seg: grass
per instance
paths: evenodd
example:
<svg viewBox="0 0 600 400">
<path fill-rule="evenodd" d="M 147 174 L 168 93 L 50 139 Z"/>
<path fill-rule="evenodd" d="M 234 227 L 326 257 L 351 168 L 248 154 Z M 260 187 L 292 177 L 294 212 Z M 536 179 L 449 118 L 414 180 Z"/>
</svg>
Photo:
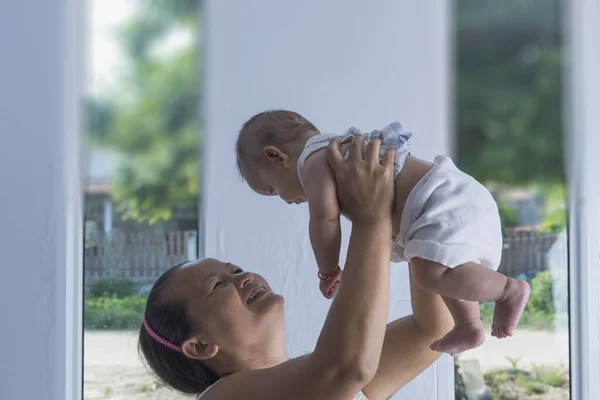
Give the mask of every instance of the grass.
<svg viewBox="0 0 600 400">
<path fill-rule="evenodd" d="M 548 390 L 546 385 L 544 383 L 534 380 L 532 380 L 530 375 L 525 373 L 519 372 L 514 381 L 515 385 L 526 390 L 531 393 L 540 394 L 544 393 Z"/>
<path fill-rule="evenodd" d="M 565 386 L 568 382 L 568 378 L 563 368 L 555 366 L 551 366 L 537 365 L 534 364 L 532 368 L 532 374 L 534 379 L 546 385 L 559 388 Z"/>
<path fill-rule="evenodd" d="M 518 363 L 519 359 L 509 359 L 512 367 L 505 369 L 498 369 L 487 371 L 484 375 L 484 379 L 492 394 L 493 400 L 509 400 L 542 399 L 552 396 L 553 399 L 568 399 L 568 392 L 569 388 L 568 373 L 564 368 L 556 366 L 533 365 L 530 371 L 518 368 Z"/>
</svg>

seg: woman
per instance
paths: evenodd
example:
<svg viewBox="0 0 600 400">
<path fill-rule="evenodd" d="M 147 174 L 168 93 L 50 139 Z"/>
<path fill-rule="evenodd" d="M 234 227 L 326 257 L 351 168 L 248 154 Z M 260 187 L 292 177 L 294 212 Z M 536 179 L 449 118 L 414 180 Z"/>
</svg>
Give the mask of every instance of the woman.
<svg viewBox="0 0 600 400">
<path fill-rule="evenodd" d="M 148 298 L 144 324 L 140 331 L 140 348 L 150 368 L 169 386 L 184 393 L 201 393 L 202 400 L 235 399 L 253 400 L 306 399 L 386 399 L 434 362 L 440 356 L 429 349 L 430 342 L 451 328 L 452 321 L 439 296 L 426 293 L 411 283 L 413 314 L 386 325 L 389 296 L 389 259 L 392 231 L 391 218 L 393 199 L 393 153 L 387 153 L 380 166 L 378 158 L 379 141 L 373 141 L 368 147 L 365 159 L 355 158 L 349 163 L 343 162 L 338 142 L 333 142 L 328 151 L 328 158 L 336 177 L 340 198 L 347 200 L 341 205 L 353 221 L 350 243 L 343 277 L 313 353 L 292 359 L 288 357 L 284 343 L 283 297 L 273 293 L 264 278 L 231 264 L 211 259 L 193 261 L 167 271 L 155 284 Z M 357 138 L 351 145 L 350 151 L 361 152 L 363 138 Z"/>
</svg>

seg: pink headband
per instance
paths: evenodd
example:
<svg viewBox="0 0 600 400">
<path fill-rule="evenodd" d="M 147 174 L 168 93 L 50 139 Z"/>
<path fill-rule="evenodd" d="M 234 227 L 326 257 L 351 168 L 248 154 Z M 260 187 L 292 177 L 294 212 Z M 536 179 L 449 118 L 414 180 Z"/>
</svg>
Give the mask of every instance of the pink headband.
<svg viewBox="0 0 600 400">
<path fill-rule="evenodd" d="M 181 352 L 181 346 L 179 346 L 173 343 L 162 337 L 151 328 L 146 318 L 146 316 L 144 316 L 144 327 L 147 332 L 151 337 L 153 339 L 160 344 L 172 350 L 179 352 Z"/>
</svg>

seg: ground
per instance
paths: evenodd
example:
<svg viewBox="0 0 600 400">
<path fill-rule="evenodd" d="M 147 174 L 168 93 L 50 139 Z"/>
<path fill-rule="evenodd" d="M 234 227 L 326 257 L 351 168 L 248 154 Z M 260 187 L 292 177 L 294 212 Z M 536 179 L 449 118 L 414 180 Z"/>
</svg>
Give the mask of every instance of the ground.
<svg viewBox="0 0 600 400">
<path fill-rule="evenodd" d="M 84 400 L 106 399 L 121 400 L 188 400 L 193 397 L 183 396 L 157 384 L 155 379 L 148 373 L 141 362 L 137 352 L 137 332 L 86 331 L 84 337 Z"/>
<path fill-rule="evenodd" d="M 512 338 L 498 339 L 488 335 L 484 344 L 478 348 L 461 354 L 458 359 L 477 359 L 483 371 L 497 368 L 512 367 L 512 360 L 518 363 L 519 368 L 530 368 L 533 364 L 540 365 L 569 365 L 569 339 L 568 332 L 555 332 L 519 329 Z"/>
<path fill-rule="evenodd" d="M 145 369 L 138 356 L 136 332 L 86 331 L 84 338 L 85 347 L 84 360 L 84 399 L 89 400 L 103 399 L 130 400 L 181 400 L 190 398 L 175 393 L 157 384 L 155 380 Z M 490 336 L 482 347 L 463 354 L 459 358 L 477 359 L 484 372 L 496 368 L 509 368 L 515 363 L 521 368 L 529 368 L 534 364 L 555 366 L 568 365 L 568 333 L 555 333 L 540 331 L 519 330 L 513 338 L 498 340 Z"/>
</svg>

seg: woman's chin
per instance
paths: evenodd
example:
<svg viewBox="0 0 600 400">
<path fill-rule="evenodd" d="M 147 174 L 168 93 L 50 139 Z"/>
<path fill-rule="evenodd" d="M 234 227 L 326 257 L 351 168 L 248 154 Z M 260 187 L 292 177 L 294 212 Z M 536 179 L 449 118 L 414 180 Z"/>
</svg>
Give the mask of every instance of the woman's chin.
<svg viewBox="0 0 600 400">
<path fill-rule="evenodd" d="M 280 295 L 271 292 L 256 301 L 256 303 L 250 304 L 250 308 L 254 308 L 259 313 L 264 315 L 269 314 L 277 314 L 282 313 L 284 306 L 284 298 Z M 254 305 L 254 307 L 251 306 Z"/>
</svg>

